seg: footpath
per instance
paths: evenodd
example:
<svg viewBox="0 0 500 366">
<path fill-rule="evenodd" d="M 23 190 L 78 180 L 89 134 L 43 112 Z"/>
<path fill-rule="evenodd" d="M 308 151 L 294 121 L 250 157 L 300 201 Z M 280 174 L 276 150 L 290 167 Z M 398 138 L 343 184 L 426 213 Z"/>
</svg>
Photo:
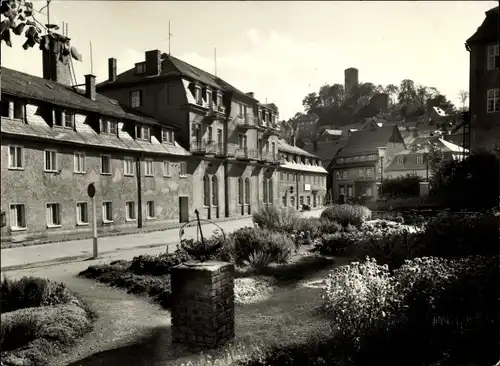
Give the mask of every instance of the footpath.
<svg viewBox="0 0 500 366">
<path fill-rule="evenodd" d="M 31 246 L 1 249 L 0 262 L 0 271 L 6 271 L 47 266 L 55 264 L 87 260 L 92 257 L 92 239 L 76 240 L 50 243 Z M 167 230 L 98 238 L 98 251 L 99 255 L 121 251 L 143 248 L 151 248 L 163 246 L 174 249 L 179 242 L 179 228 L 167 229 Z M 246 218 L 220 222 L 216 224 L 221 227 L 226 234 L 245 226 L 253 226 L 252 219 Z M 185 228 L 183 238 L 196 238 L 198 228 L 194 225 Z M 218 228 L 214 224 L 202 224 L 203 235 L 209 237 Z M 300 213 L 306 217 L 319 217 L 322 209 Z"/>
</svg>

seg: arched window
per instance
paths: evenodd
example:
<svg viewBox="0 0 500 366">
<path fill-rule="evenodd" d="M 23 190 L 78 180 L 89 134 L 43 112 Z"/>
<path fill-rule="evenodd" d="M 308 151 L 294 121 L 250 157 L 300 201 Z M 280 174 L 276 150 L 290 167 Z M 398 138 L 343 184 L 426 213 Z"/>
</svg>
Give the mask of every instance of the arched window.
<svg viewBox="0 0 500 366">
<path fill-rule="evenodd" d="M 243 204 L 243 181 L 242 177 L 239 177 L 238 180 L 238 202 L 240 205 Z"/>
<path fill-rule="evenodd" d="M 267 190 L 268 186 L 267 179 L 264 178 L 263 181 L 263 201 L 262 201 L 265 205 L 267 202 L 268 192 Z"/>
<path fill-rule="evenodd" d="M 250 202 L 250 181 L 248 177 L 245 180 L 245 204 L 249 204 Z"/>
<path fill-rule="evenodd" d="M 268 186 L 269 184 L 268 193 L 268 203 L 271 204 L 273 203 L 273 183 L 272 179 L 268 179 Z"/>
<path fill-rule="evenodd" d="M 212 205 L 214 206 L 218 206 L 218 193 L 219 195 L 218 188 L 218 180 L 216 176 L 212 176 Z"/>
<path fill-rule="evenodd" d="M 204 206 L 209 206 L 210 204 L 210 183 L 208 175 L 204 175 L 203 180 L 203 186 L 204 202 Z"/>
</svg>

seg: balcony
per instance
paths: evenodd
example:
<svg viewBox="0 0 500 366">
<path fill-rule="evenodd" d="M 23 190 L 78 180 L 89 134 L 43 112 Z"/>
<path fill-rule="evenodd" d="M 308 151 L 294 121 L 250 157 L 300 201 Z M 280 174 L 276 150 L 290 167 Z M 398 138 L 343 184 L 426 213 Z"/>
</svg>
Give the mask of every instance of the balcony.
<svg viewBox="0 0 500 366">
<path fill-rule="evenodd" d="M 247 161 L 258 160 L 258 155 L 259 157 L 258 151 L 255 149 L 242 148 L 238 148 L 236 151 L 236 159 L 241 160 Z"/>
<path fill-rule="evenodd" d="M 235 157 L 237 153 L 238 149 L 239 151 L 239 146 L 235 144 L 228 144 L 227 146 L 227 150 L 225 153 L 226 156 L 229 157 Z"/>
<path fill-rule="evenodd" d="M 205 115 L 204 122 L 209 123 L 209 124 L 216 120 L 223 120 L 225 117 L 225 107 L 223 106 L 218 106 L 213 104 L 209 106 L 208 105 L 208 110 Z"/>
<path fill-rule="evenodd" d="M 205 140 L 197 140 L 191 142 L 190 150 L 193 155 L 206 155 L 207 153 L 207 149 L 209 144 L 207 144 Z"/>
<path fill-rule="evenodd" d="M 241 128 L 242 129 L 255 129 L 256 127 L 255 121 L 253 115 L 249 114 L 244 115 L 246 116 L 237 116 L 235 120 L 237 127 Z"/>
</svg>

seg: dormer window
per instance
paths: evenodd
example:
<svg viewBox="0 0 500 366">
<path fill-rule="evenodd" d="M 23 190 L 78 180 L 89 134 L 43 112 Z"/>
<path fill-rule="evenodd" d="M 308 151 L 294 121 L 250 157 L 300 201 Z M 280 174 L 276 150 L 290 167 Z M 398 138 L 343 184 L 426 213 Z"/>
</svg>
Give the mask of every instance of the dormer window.
<svg viewBox="0 0 500 366">
<path fill-rule="evenodd" d="M 398 157 L 397 160 L 398 165 L 403 165 L 404 161 L 404 157 Z"/>
<path fill-rule="evenodd" d="M 222 93 L 218 92 L 217 95 L 217 104 L 218 106 L 222 106 L 223 104 Z"/>
<path fill-rule="evenodd" d="M 67 110 L 62 111 L 60 110 L 54 110 L 53 120 L 54 124 L 54 126 L 57 126 L 67 128 L 73 128 L 74 126 L 75 117 L 75 113 L 71 111 Z"/>
<path fill-rule="evenodd" d="M 211 107 L 213 105 L 212 92 L 211 90 L 207 88 L 206 93 L 206 100 L 209 106 Z"/>
<path fill-rule="evenodd" d="M 195 99 L 197 104 L 202 105 L 202 90 L 200 86 L 199 85 L 195 85 Z"/>
<path fill-rule="evenodd" d="M 162 142 L 165 143 L 174 143 L 174 132 L 170 130 L 166 129 L 162 129 Z"/>
<path fill-rule="evenodd" d="M 136 139 L 147 141 L 150 141 L 150 127 L 146 126 L 144 126 L 138 125 L 140 126 L 136 126 Z"/>
<path fill-rule="evenodd" d="M 64 127 L 71 128 L 73 128 L 75 121 L 75 113 L 69 111 L 65 111 L 64 114 Z"/>
<path fill-rule="evenodd" d="M 146 71 L 146 63 L 144 62 L 140 62 L 142 63 L 138 63 L 134 66 L 136 66 L 136 74 L 144 74 Z"/>
<path fill-rule="evenodd" d="M 422 156 L 417 156 L 416 159 L 417 164 L 422 164 L 423 158 L 422 160 Z"/>
<path fill-rule="evenodd" d="M 102 120 L 101 118 L 101 133 L 117 135 L 117 131 L 118 127 L 117 128 L 118 123 L 115 121 L 108 119 L 103 118 Z"/>
</svg>

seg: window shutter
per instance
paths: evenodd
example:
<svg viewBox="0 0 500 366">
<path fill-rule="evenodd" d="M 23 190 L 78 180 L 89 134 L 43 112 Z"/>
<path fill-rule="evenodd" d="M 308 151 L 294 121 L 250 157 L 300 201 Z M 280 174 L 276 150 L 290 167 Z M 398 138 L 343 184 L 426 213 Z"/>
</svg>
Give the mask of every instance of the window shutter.
<svg viewBox="0 0 500 366">
<path fill-rule="evenodd" d="M 47 205 L 46 208 L 46 223 L 48 224 L 52 224 L 51 206 L 52 205 Z"/>
<path fill-rule="evenodd" d="M 495 68 L 500 68 L 500 56 L 498 55 L 496 56 L 495 57 Z"/>
</svg>

